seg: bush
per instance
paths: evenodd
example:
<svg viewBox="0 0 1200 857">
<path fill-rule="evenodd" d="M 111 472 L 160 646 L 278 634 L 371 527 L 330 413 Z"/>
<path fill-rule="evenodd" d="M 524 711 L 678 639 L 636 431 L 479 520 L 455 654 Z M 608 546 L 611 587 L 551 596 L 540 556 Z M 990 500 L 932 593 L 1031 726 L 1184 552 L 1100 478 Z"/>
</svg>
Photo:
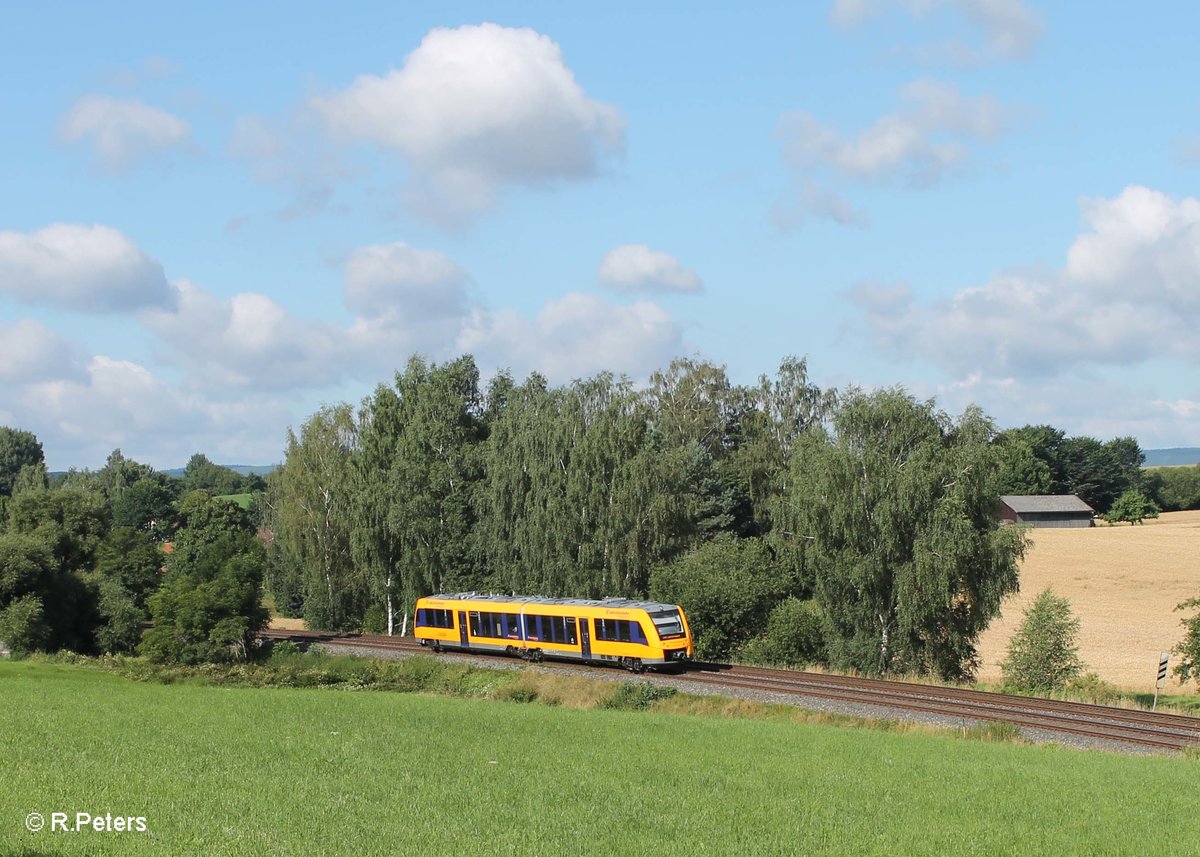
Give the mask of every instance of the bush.
<svg viewBox="0 0 1200 857">
<path fill-rule="evenodd" d="M 1181 656 L 1181 660 L 1174 670 L 1175 674 L 1179 676 L 1181 681 L 1185 683 L 1194 677 L 1200 682 L 1200 611 L 1182 622 L 1187 630 L 1185 637 L 1176 648 L 1175 652 Z M 1200 598 L 1184 601 L 1175 609 L 1182 610 L 1193 608 L 1200 608 Z"/>
<path fill-rule="evenodd" d="M 674 696 L 678 691 L 673 687 L 654 684 L 647 682 L 622 682 L 615 693 L 601 704 L 600 708 L 616 710 L 644 710 L 653 705 L 656 701 Z"/>
<path fill-rule="evenodd" d="M 0 640 L 6 644 L 14 657 L 20 657 L 44 648 L 49 638 L 49 630 L 45 622 L 41 599 L 33 595 L 26 595 L 12 601 L 8 606 L 0 610 Z"/>
<path fill-rule="evenodd" d="M 1055 595 L 1049 587 L 1040 593 L 1025 613 L 1025 618 L 1009 645 L 1007 657 L 1002 666 L 1004 682 L 1007 688 L 1020 692 L 1046 692 L 1061 689 L 1082 672 L 1083 665 L 1079 658 L 1075 639 L 1081 624 L 1073 614 L 1068 600 Z"/>
<path fill-rule="evenodd" d="M 1123 695 L 1114 685 L 1105 681 L 1094 671 L 1071 678 L 1066 684 L 1065 690 L 1068 696 L 1074 699 L 1096 704 L 1115 704 L 1123 699 Z"/>
<path fill-rule="evenodd" d="M 373 604 L 364 611 L 363 622 L 363 632 L 371 634 L 384 634 L 387 630 L 386 612 L 382 606 Z"/>
<path fill-rule="evenodd" d="M 764 543 L 758 539 L 740 539 L 724 536 L 704 544 L 673 563 L 655 568 L 650 578 L 650 595 L 656 600 L 683 606 L 695 641 L 696 657 L 703 659 L 727 658 L 764 627 L 772 609 L 789 594 L 790 584 L 779 570 L 774 558 Z"/>
<path fill-rule="evenodd" d="M 738 655 L 741 660 L 760 664 L 796 667 L 825 663 L 827 659 L 824 636 L 824 622 L 816 601 L 799 599 L 792 597 L 779 604 L 771 613 L 768 619 L 765 633 L 743 646 Z"/>
<path fill-rule="evenodd" d="M 294 657 L 301 654 L 301 649 L 296 643 L 290 640 L 281 640 L 273 643 L 270 652 L 272 658 L 286 659 Z"/>
</svg>

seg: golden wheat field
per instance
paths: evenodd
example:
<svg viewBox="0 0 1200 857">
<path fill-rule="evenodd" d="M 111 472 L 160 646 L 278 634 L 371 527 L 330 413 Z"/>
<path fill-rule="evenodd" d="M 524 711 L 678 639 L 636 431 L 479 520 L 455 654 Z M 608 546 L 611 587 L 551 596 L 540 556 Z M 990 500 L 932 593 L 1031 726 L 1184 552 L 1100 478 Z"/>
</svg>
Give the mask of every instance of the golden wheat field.
<svg viewBox="0 0 1200 857">
<path fill-rule="evenodd" d="M 1081 622 L 1078 650 L 1088 669 L 1122 689 L 1152 693 L 1160 651 L 1172 649 L 1182 638 L 1184 612 L 1174 609 L 1182 600 L 1200 596 L 1200 511 L 1165 513 L 1158 519 L 1134 526 L 1104 526 L 1086 529 L 1032 529 L 1033 544 L 1021 566 L 1020 592 L 1005 601 L 1002 614 L 980 638 L 981 681 L 998 681 L 1008 642 L 1032 599 L 1047 586 L 1068 599 Z M 1166 686 L 1167 691 L 1180 689 L 1173 675 Z"/>
</svg>

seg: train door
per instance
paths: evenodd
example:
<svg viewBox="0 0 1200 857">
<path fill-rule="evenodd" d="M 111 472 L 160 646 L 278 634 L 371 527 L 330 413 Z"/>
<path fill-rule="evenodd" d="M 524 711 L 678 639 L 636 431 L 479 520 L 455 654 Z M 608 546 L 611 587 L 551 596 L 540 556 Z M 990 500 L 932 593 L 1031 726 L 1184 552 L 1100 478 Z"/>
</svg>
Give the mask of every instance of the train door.
<svg viewBox="0 0 1200 857">
<path fill-rule="evenodd" d="M 591 659 L 590 636 L 590 621 L 587 617 L 578 619 L 579 631 L 583 659 Z"/>
<path fill-rule="evenodd" d="M 458 620 L 460 632 L 460 642 L 463 648 L 469 648 L 469 643 L 467 619 L 467 615 L 465 611 L 458 611 Z"/>
</svg>

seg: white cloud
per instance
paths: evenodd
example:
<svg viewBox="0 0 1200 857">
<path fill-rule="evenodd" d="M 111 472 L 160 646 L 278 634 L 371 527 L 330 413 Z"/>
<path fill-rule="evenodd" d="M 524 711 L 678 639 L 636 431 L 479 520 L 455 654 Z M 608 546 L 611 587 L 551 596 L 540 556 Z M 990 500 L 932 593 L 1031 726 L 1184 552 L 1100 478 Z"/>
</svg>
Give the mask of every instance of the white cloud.
<svg viewBox="0 0 1200 857">
<path fill-rule="evenodd" d="M 532 320 L 509 310 L 492 312 L 476 311 L 457 343 L 462 351 L 473 353 L 487 364 L 511 368 L 517 377 L 536 370 L 554 382 L 563 382 L 605 370 L 641 378 L 654 369 L 665 365 L 683 351 L 679 325 L 656 303 L 639 301 L 631 305 L 615 305 L 589 293 L 571 292 L 558 299 L 547 302 Z"/>
<path fill-rule="evenodd" d="M 322 117 L 331 136 L 344 141 L 368 141 L 399 152 L 410 165 L 409 205 L 443 223 L 460 221 L 494 206 L 502 189 L 510 185 L 536 186 L 559 180 L 585 179 L 597 173 L 602 156 L 622 146 L 625 121 L 616 107 L 589 98 L 564 62 L 560 47 L 549 38 L 530 29 L 516 29 L 489 24 L 432 30 L 406 59 L 403 67 L 383 75 L 361 75 L 344 91 L 312 99 L 311 107 Z"/>
<path fill-rule="evenodd" d="M 1087 367 L 1074 367 L 1054 377 L 1035 378 L 987 377 L 976 375 L 948 384 L 923 386 L 913 392 L 919 396 L 936 396 L 940 406 L 952 413 L 960 412 L 970 404 L 977 404 L 999 420 L 999 428 L 1033 424 L 1048 424 L 1061 428 L 1070 435 L 1086 435 L 1102 439 L 1133 435 L 1144 448 L 1200 445 L 1200 427 L 1193 412 L 1189 413 L 1187 400 L 1167 402 L 1158 398 L 1151 386 L 1119 382 L 1104 372 Z"/>
<path fill-rule="evenodd" d="M 351 253 L 345 265 L 344 300 L 355 317 L 347 324 L 299 319 L 266 295 L 250 292 L 223 299 L 186 280 L 177 282 L 178 308 L 172 311 L 149 311 L 140 315 L 144 324 L 162 339 L 166 357 L 184 370 L 189 390 L 324 390 L 350 379 L 371 382 L 385 376 L 417 352 L 439 361 L 472 351 L 484 366 L 507 366 L 524 373 L 536 369 L 557 380 L 607 369 L 642 377 L 680 352 L 680 328 L 659 305 L 642 300 L 630 305 L 613 304 L 597 296 L 574 292 L 546 303 L 532 319 L 506 309 L 489 309 L 471 300 L 467 292 L 468 274 L 444 254 L 397 243 L 363 247 Z"/>
<path fill-rule="evenodd" d="M 861 25 L 878 15 L 881 10 L 879 0 L 834 0 L 830 9 L 830 17 L 834 24 L 843 28 L 853 28 Z"/>
<path fill-rule="evenodd" d="M 389 244 L 368 246 L 355 250 L 346 262 L 344 287 L 346 305 L 362 315 L 371 318 L 406 316 L 425 320 L 462 318 L 467 313 L 466 272 L 441 252 L 415 249 L 400 241 Z"/>
<path fill-rule="evenodd" d="M 117 312 L 155 306 L 163 307 L 172 305 L 174 297 L 160 264 L 143 253 L 122 233 L 109 227 L 56 223 L 34 232 L 27 233 L 0 231 L 0 293 L 27 304 L 40 304 L 87 312 Z"/>
<path fill-rule="evenodd" d="M 781 118 L 779 133 L 785 158 L 800 170 L 827 168 L 850 179 L 875 181 L 901 178 L 915 185 L 932 184 L 963 165 L 970 155 L 964 140 L 991 140 L 1004 131 L 1010 119 L 1010 112 L 991 97 L 970 97 L 962 95 L 953 85 L 923 78 L 901 87 L 902 110 L 882 117 L 869 127 L 853 135 L 845 135 L 802 111 L 788 112 Z"/>
<path fill-rule="evenodd" d="M 1200 253 L 1200 200 L 1191 197 L 1176 199 L 1144 187 L 1130 186 L 1115 198 L 1084 200 L 1081 207 L 1090 229 L 1073 242 L 1062 271 L 1011 271 L 997 275 L 984 285 L 961 289 L 950 297 L 921 306 L 908 286 L 862 286 L 854 293 L 876 344 L 897 355 L 921 357 L 965 375 L 1033 377 L 1058 375 L 1074 366 L 1105 364 L 1119 367 L 1164 357 L 1200 363 Z"/>
<path fill-rule="evenodd" d="M 142 315 L 143 324 L 161 337 L 167 349 L 167 357 L 185 368 L 193 386 L 217 390 L 229 388 L 264 390 L 292 389 L 302 387 L 320 389 L 341 380 L 357 356 L 344 328 L 333 323 L 299 320 L 268 296 L 247 291 L 225 300 L 184 279 L 173 285 L 178 294 L 178 307 L 171 311 L 148 311 Z"/>
<path fill-rule="evenodd" d="M 900 88 L 901 107 L 856 133 L 845 134 L 804 111 L 791 111 L 782 116 L 776 133 L 784 160 L 794 169 L 793 190 L 774 205 L 773 218 L 782 229 L 800 224 L 806 212 L 845 225 L 865 226 L 869 221 L 869 212 L 852 204 L 827 185 L 833 178 L 862 183 L 886 184 L 899 181 L 911 187 L 926 187 L 964 170 L 971 158 L 971 143 L 995 140 L 1012 125 L 1016 111 L 987 96 L 965 96 L 951 84 L 929 79 L 917 79 Z"/>
<path fill-rule="evenodd" d="M 203 451 L 218 461 L 268 463 L 280 459 L 285 427 L 293 419 L 290 410 L 280 402 L 257 397 L 250 401 L 232 402 L 189 395 L 162 381 L 138 363 L 98 355 L 86 360 L 79 370 L 67 376 L 17 380 L 0 377 L 0 398 L 6 404 L 0 415 L 6 423 L 34 432 L 43 444 L 51 469 L 64 469 L 70 466 L 100 466 L 111 449 L 120 448 L 130 457 L 163 468 L 181 466 L 193 452 Z"/>
<path fill-rule="evenodd" d="M 90 141 L 100 165 L 115 172 L 125 170 L 145 156 L 190 144 L 191 130 L 189 123 L 160 109 L 149 106 L 137 100 L 124 100 L 89 94 L 79 99 L 62 119 L 60 126 L 60 137 L 69 142 Z"/>
<path fill-rule="evenodd" d="M 983 32 L 989 51 L 993 56 L 1010 59 L 1024 58 L 1032 53 L 1041 37 L 1043 24 L 1039 16 L 1019 0 L 954 0 L 954 5 L 974 24 Z"/>
<path fill-rule="evenodd" d="M 31 320 L 19 320 L 12 324 L 6 324 L 0 320 L 0 383 L 27 382 L 62 377 L 77 377 L 80 373 L 80 357 L 73 343 L 38 322 Z"/>
<path fill-rule="evenodd" d="M 859 27 L 880 16 L 886 8 L 897 9 L 918 20 L 939 9 L 948 8 L 955 10 L 981 40 L 983 44 L 969 44 L 959 39 L 916 46 L 906 52 L 921 61 L 955 65 L 976 65 L 983 62 L 1026 58 L 1034 52 L 1044 29 L 1042 19 L 1021 0 L 834 0 L 830 8 L 830 18 L 835 25 L 844 29 Z"/>
<path fill-rule="evenodd" d="M 809 214 L 833 221 L 839 225 L 865 227 L 870 224 L 870 215 L 866 209 L 856 207 L 840 195 L 822 184 L 801 176 L 793 193 L 776 201 L 772 208 L 771 215 L 776 226 L 783 231 L 800 227 Z"/>
<path fill-rule="evenodd" d="M 624 293 L 660 292 L 697 293 L 703 289 L 703 281 L 694 271 L 684 268 L 676 258 L 668 253 L 651 250 L 646 244 L 627 244 L 614 247 L 605 254 L 599 266 L 597 277 L 602 284 Z"/>
<path fill-rule="evenodd" d="M 311 116 L 294 115 L 287 119 L 271 119 L 258 115 L 244 115 L 236 121 L 227 148 L 229 156 L 247 163 L 256 180 L 278 186 L 288 195 L 289 202 L 274 214 L 279 221 L 288 222 L 331 210 L 342 212 L 345 208 L 334 204 L 338 183 L 351 178 L 351 173 L 327 141 L 317 133 Z"/>
</svg>

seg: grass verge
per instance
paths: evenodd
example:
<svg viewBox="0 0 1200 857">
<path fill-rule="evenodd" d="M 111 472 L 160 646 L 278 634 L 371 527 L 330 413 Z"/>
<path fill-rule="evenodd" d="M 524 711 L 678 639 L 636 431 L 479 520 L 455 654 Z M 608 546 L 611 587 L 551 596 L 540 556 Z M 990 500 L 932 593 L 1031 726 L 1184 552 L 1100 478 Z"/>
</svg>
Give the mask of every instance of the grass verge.
<svg viewBox="0 0 1200 857">
<path fill-rule="evenodd" d="M 0 741 L 4 786 L 0 791 L 0 851 L 45 854 L 422 854 L 426 855 L 590 853 L 677 855 L 692 854 L 1084 854 L 1171 853 L 1200 834 L 1193 803 L 1200 770 L 1188 760 L 1132 757 L 916 735 L 666 713 L 681 697 L 651 703 L 656 715 L 489 702 L 419 694 L 335 692 L 323 687 L 270 690 L 205 685 L 207 680 L 177 675 L 171 686 L 66 664 L 28 661 L 0 665 Z M 27 832 L 23 820 L 33 811 L 144 816 L 147 833 Z M 435 680 L 478 691 L 474 678 Z"/>
</svg>

